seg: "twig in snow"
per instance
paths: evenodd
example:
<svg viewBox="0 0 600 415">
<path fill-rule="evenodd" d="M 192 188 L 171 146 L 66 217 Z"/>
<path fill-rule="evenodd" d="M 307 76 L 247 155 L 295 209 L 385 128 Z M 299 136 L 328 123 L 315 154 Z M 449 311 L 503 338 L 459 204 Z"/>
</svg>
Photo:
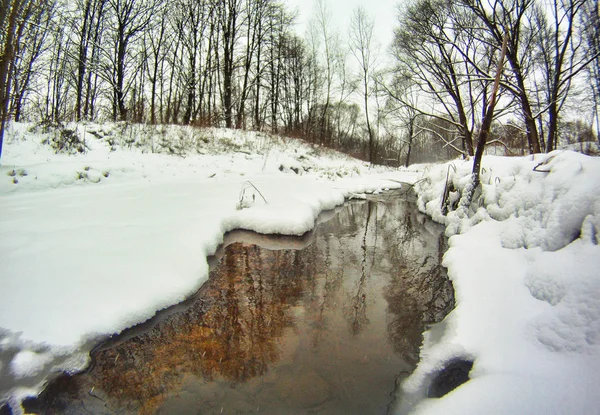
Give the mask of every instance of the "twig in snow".
<svg viewBox="0 0 600 415">
<path fill-rule="evenodd" d="M 244 198 L 246 190 L 247 188 L 251 186 L 258 193 L 265 203 L 266 204 L 268 204 L 267 200 L 257 187 L 251 182 L 250 181 L 246 181 L 243 186 L 241 190 L 238 203 L 236 207 L 239 211 L 245 207 L 250 207 L 248 206 L 244 206 Z M 252 202 L 256 201 L 255 200 L 255 194 L 252 194 Z"/>
<path fill-rule="evenodd" d="M 266 199 L 260 191 L 252 182 L 248 181 L 245 183 L 248 184 L 254 188 L 262 198 L 265 203 L 265 204 L 269 204 L 268 203 Z"/>
</svg>

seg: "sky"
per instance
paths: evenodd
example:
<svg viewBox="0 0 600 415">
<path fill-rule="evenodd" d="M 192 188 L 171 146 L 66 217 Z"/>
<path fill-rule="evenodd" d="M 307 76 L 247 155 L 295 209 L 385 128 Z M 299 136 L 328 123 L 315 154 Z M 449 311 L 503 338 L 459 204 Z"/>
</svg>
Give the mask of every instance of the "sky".
<svg viewBox="0 0 600 415">
<path fill-rule="evenodd" d="M 359 6 L 364 7 L 367 12 L 375 21 L 374 34 L 381 48 L 379 54 L 386 54 L 393 37 L 393 32 L 397 19 L 397 6 L 403 0 L 325 0 L 331 12 L 332 20 L 340 34 L 342 39 L 347 38 L 349 23 L 354 9 Z M 307 24 L 310 20 L 315 8 L 316 0 L 285 0 L 292 10 L 297 9 L 299 14 L 298 19 L 297 30 L 300 35 L 304 35 Z"/>
</svg>

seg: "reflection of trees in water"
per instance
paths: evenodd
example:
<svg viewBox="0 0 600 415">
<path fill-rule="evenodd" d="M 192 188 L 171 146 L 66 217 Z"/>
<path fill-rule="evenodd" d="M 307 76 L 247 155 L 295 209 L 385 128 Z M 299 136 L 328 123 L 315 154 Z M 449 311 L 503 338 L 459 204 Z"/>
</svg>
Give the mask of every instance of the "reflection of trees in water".
<svg viewBox="0 0 600 415">
<path fill-rule="evenodd" d="M 210 381 L 221 377 L 232 382 L 241 382 L 266 373 L 270 365 L 279 359 L 278 340 L 286 328 L 294 326 L 288 309 L 303 293 L 306 279 L 310 280 L 314 272 L 313 266 L 304 262 L 298 251 L 270 251 L 247 245 L 233 244 L 228 247 L 224 261 L 211 272 L 211 278 L 202 288 L 202 295 L 183 313 L 172 315 L 154 328 L 115 347 L 98 353 L 94 367 L 85 375 L 87 382 L 95 387 L 96 393 L 108 402 L 108 406 L 114 405 L 143 413 L 152 413 L 160 406 L 170 391 L 181 387 L 187 375 L 192 375 Z"/>
<path fill-rule="evenodd" d="M 392 278 L 385 294 L 388 304 L 388 331 L 396 351 L 415 366 L 419 358 L 419 348 L 414 348 L 415 344 L 421 345 L 423 333 L 427 325 L 440 321 L 452 308 L 454 295 L 451 282 L 447 279 L 446 270 L 442 267 L 441 262 L 446 246 L 442 226 L 431 229 L 423 216 L 401 205 L 396 217 L 400 218 L 399 227 L 400 231 L 393 235 L 395 242 L 387 241 L 387 245 L 396 247 L 392 252 L 396 266 L 391 274 Z"/>
<path fill-rule="evenodd" d="M 313 348 L 317 348 L 321 343 L 324 335 L 327 329 L 327 310 L 334 306 L 335 298 L 335 294 L 338 290 L 344 277 L 343 267 L 337 271 L 332 262 L 331 245 L 338 239 L 334 236 L 327 233 L 323 235 L 319 234 L 315 246 L 318 250 L 312 262 L 316 264 L 316 268 L 321 271 L 322 276 L 317 276 L 313 281 L 316 283 L 313 291 L 312 302 L 315 306 L 314 320 L 312 325 L 311 336 L 311 344 Z M 344 259 L 344 250 L 339 249 L 337 245 L 334 249 L 343 263 Z M 318 253 L 325 252 L 322 256 Z M 323 286 L 317 286 L 318 282 Z"/>
<path fill-rule="evenodd" d="M 377 201 L 370 201 L 352 204 L 345 214 L 337 215 L 344 224 L 343 229 L 352 229 L 354 232 L 345 232 L 338 237 L 339 243 L 338 256 L 343 258 L 338 269 L 338 273 L 348 270 L 348 277 L 357 276 L 346 296 L 343 310 L 350 332 L 354 335 L 359 334 L 369 322 L 368 315 L 369 287 L 371 278 L 391 278 L 385 296 L 388 302 L 388 331 L 397 352 L 411 362 L 417 362 L 419 348 L 426 325 L 441 320 L 453 306 L 453 289 L 440 262 L 446 248 L 442 227 L 432 223 L 426 216 L 417 212 L 413 203 L 384 199 Z M 359 256 L 354 248 L 360 247 Z M 351 268 L 356 268 L 357 272 L 352 273 Z"/>
<path fill-rule="evenodd" d="M 360 263 L 360 276 L 355 290 L 351 295 L 349 302 L 345 308 L 345 312 L 349 325 L 350 332 L 354 335 L 358 335 L 369 322 L 367 315 L 367 298 L 366 287 L 367 277 L 371 271 L 371 267 L 374 262 L 374 258 L 371 259 L 371 265 L 368 264 L 368 252 L 370 244 L 374 256 L 377 237 L 377 204 L 373 202 L 369 201 L 362 206 L 366 206 L 366 216 L 363 236 L 362 234 L 361 249 L 362 257 Z M 373 242 L 368 238 L 370 229 L 373 229 L 374 238 Z M 370 228 L 371 217 L 374 217 L 374 225 Z M 376 210 L 373 216 L 373 210 Z"/>
</svg>

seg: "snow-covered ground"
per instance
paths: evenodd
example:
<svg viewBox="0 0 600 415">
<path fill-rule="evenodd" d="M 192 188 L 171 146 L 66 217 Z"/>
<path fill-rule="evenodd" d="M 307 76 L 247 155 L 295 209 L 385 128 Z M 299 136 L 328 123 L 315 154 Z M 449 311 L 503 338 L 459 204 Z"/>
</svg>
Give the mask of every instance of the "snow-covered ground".
<svg viewBox="0 0 600 415">
<path fill-rule="evenodd" d="M 522 158 L 484 157 L 483 190 L 475 208 L 468 211 L 461 207 L 458 191 L 451 195 L 459 208 L 445 217 L 441 214 L 441 199 L 448 174 L 456 189 L 465 189 L 473 163 L 460 161 L 428 167 L 424 180 L 418 184 L 419 208 L 446 226 L 450 246 L 443 260 L 456 291 L 456 307 L 444 321 L 427 332 L 418 369 L 399 387 L 397 413 L 443 414 L 599 414 L 600 408 L 600 245 L 600 159 L 571 152 L 560 152 Z M 475 360 L 470 380 L 439 400 L 426 398 L 428 388 L 436 372 L 455 359 Z"/>
<path fill-rule="evenodd" d="M 296 141 L 260 134 L 226 130 L 165 127 L 159 131 L 143 126 L 81 124 L 69 127 L 64 134 L 75 134 L 86 148 L 85 153 L 55 154 L 49 143 L 61 136 L 55 131 L 46 132 L 31 125 L 16 124 L 9 131 L 0 168 L 0 382 L 0 405 L 7 399 L 15 410 L 21 398 L 38 394 L 48 377 L 59 371 L 78 371 L 87 365 L 89 350 L 98 340 L 152 317 L 155 311 L 181 301 L 199 288 L 209 275 L 206 257 L 215 251 L 225 232 L 239 227 L 263 233 L 302 234 L 312 229 L 318 213 L 340 204 L 348 197 L 358 197 L 417 180 L 417 173 L 370 167 L 365 163 Z"/>
</svg>

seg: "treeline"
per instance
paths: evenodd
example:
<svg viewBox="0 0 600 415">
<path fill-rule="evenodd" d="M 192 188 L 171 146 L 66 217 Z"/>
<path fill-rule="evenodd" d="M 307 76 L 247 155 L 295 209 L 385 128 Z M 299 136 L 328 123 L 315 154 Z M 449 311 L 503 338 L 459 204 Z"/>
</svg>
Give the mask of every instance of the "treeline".
<svg viewBox="0 0 600 415">
<path fill-rule="evenodd" d="M 2 9 L 2 61 L 0 67 L 3 124 L 9 117 L 16 121 L 28 119 L 54 124 L 66 121 L 105 120 L 257 129 L 304 137 L 324 143 L 335 145 L 332 111 L 347 112 L 348 106 L 333 101 L 333 69 L 327 64 L 318 64 L 322 47 L 316 38 L 310 51 L 308 43 L 294 32 L 293 17 L 283 4 L 275 0 L 91 0 L 64 1 L 30 0 L 2 0 L 8 5 Z M 328 28 L 323 28 L 324 42 L 329 42 Z"/>
<path fill-rule="evenodd" d="M 295 136 L 343 150 L 372 161 L 396 164 L 409 164 L 411 151 L 416 162 L 473 154 L 475 137 L 484 117 L 493 81 L 493 73 L 503 38 L 508 35 L 507 66 L 503 74 L 493 138 L 512 151 L 519 140 L 505 134 L 512 127 L 526 138 L 526 152 L 551 151 L 558 142 L 562 115 L 576 92 L 580 108 L 599 109 L 600 83 L 600 30 L 597 0 L 413 0 L 400 8 L 391 64 L 381 67 L 373 37 L 374 22 L 362 8 L 355 9 L 347 36 L 342 36 L 331 26 L 331 15 L 324 0 L 317 0 L 314 15 L 305 38 L 296 34 L 293 14 L 278 0 L 3 0 L 0 15 L 0 150 L 7 120 L 29 120 L 54 125 L 64 122 L 109 120 L 157 124 L 179 124 L 263 130 Z"/>
<path fill-rule="evenodd" d="M 260 128 L 266 121 L 290 129 L 297 128 L 303 105 L 309 100 L 308 80 L 310 62 L 304 44 L 293 32 L 292 19 L 282 4 L 269 0 L 81 0 L 71 2 L 49 2 L 45 0 L 10 0 L 9 28 L 15 38 L 3 40 L 14 45 L 8 78 L 11 88 L 8 111 L 17 122 L 24 116 L 47 121 L 111 119 L 117 121 L 210 125 L 222 124 L 229 128 L 244 127 Z"/>
</svg>

